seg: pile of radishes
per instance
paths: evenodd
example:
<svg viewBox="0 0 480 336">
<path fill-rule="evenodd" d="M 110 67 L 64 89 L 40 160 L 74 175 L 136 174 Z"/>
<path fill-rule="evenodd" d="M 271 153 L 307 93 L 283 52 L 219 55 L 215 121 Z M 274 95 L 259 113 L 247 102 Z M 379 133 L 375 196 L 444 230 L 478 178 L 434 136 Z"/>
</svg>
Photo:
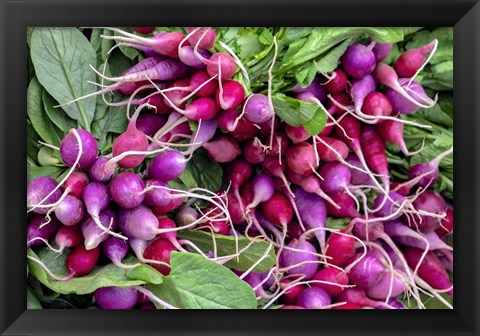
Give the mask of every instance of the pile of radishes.
<svg viewBox="0 0 480 336">
<path fill-rule="evenodd" d="M 270 92 L 246 94 L 249 90 L 231 77 L 244 66 L 235 54 L 211 51 L 217 39 L 213 28 L 186 28 L 187 35 L 177 32 L 162 33 L 147 37 L 111 28 L 120 35 L 103 37 L 144 52 L 145 58 L 119 77 L 106 77 L 101 70 L 94 70 L 106 83 L 95 95 L 117 92 L 125 96 L 123 101 L 109 104 L 135 106 L 126 131 L 115 139 L 110 155 L 100 156 L 97 141 L 88 131 L 73 128 L 57 148 L 64 164 L 71 168 L 59 182 L 48 176 L 37 177 L 29 183 L 27 193 L 27 247 L 46 246 L 59 254 L 66 248 L 71 250 L 65 265 L 70 273 L 66 277 L 56 275 L 38 260 L 52 278 L 62 282 L 90 274 L 103 254 L 119 267 L 134 269 L 137 265 L 121 262 L 130 254 L 168 276 L 171 251 L 198 253 L 221 264 L 235 256 L 215 257 L 212 251 L 203 251 L 192 242 L 176 237 L 180 230 L 202 230 L 210 233 L 266 241 L 275 249 L 276 263 L 267 273 L 233 271 L 252 287 L 263 308 L 298 309 L 401 309 L 405 306 L 398 298 L 410 299 L 420 308 L 424 307 L 421 295 L 434 297 L 451 307 L 442 294 L 453 296 L 453 286 L 449 276 L 453 271 L 453 249 L 445 240 L 453 231 L 453 208 L 433 189 L 438 177 L 438 165 L 451 149 L 431 161 L 411 167 L 407 181 L 391 180 L 386 154 L 386 142 L 395 143 L 405 155 L 412 155 L 403 139 L 403 124 L 427 127 L 401 118 L 420 109 L 434 106 L 437 99 L 428 97 L 420 84 L 414 80 L 437 48 L 436 40 L 421 48 L 407 51 L 398 58 L 393 67 L 383 62 L 393 45 L 376 43 L 350 45 L 340 60 L 339 67 L 330 73 L 318 75 L 308 88 L 297 86 L 285 93 L 305 102 L 321 106 L 327 115 L 327 124 L 321 133 L 313 136 L 302 126 L 292 127 L 275 115 Z M 228 187 L 219 191 L 197 188 L 181 190 L 169 184 L 183 174 L 192 155 L 200 147 L 224 169 Z M 174 308 L 141 286 L 128 288 L 105 287 L 95 291 L 96 306 L 106 309 L 154 308 L 150 301 L 160 302 L 165 308 Z M 340 230 L 326 227 L 327 218 L 349 218 L 348 226 Z M 138 34 L 152 34 L 154 27 L 135 27 Z M 205 206 L 196 206 L 199 199 Z"/>
</svg>

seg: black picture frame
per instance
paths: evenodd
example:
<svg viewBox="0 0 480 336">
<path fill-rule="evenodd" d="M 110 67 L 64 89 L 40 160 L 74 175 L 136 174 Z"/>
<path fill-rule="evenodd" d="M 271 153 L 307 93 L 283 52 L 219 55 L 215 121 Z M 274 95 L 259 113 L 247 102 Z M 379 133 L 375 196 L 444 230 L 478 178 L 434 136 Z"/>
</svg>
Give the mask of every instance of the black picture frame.
<svg viewBox="0 0 480 336">
<path fill-rule="evenodd" d="M 480 104 L 480 3 L 470 0 L 446 1 L 331 0 L 327 1 L 222 1 L 218 0 L 158 1 L 134 0 L 100 1 L 39 1 L 0 0 L 0 52 L 0 105 L 0 190 L 0 335 L 187 335 L 312 335 L 327 334 L 348 335 L 402 334 L 441 335 L 479 335 L 480 217 L 479 180 Z M 455 297 L 453 310 L 407 310 L 394 312 L 385 310 L 337 311 L 281 310 L 249 311 L 191 310 L 171 311 L 140 310 L 132 311 L 73 310 L 26 310 L 25 242 L 26 138 L 25 122 L 26 118 L 27 59 L 26 26 L 113 26 L 332 26 L 454 26 L 454 96 L 455 114 L 454 131 L 455 197 Z"/>
</svg>

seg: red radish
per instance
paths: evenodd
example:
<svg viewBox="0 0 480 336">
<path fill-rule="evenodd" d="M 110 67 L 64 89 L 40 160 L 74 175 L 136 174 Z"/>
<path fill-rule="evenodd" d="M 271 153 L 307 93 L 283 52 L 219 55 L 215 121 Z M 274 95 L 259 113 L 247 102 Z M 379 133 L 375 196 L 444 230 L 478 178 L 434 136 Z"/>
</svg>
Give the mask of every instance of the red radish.
<svg viewBox="0 0 480 336">
<path fill-rule="evenodd" d="M 390 116 L 392 112 L 392 106 L 390 102 L 387 97 L 383 94 L 375 91 L 370 93 L 365 97 L 362 108 L 364 113 L 373 116 Z"/>
<path fill-rule="evenodd" d="M 75 248 L 72 251 L 68 256 L 66 260 L 66 267 L 70 273 L 67 277 L 71 278 L 75 276 L 81 276 L 88 275 L 94 269 L 97 264 L 100 254 L 100 248 L 98 247 L 87 251 L 83 245 L 80 245 Z"/>
<path fill-rule="evenodd" d="M 269 137 L 272 131 L 272 124 L 271 120 L 270 120 L 263 123 L 259 124 L 260 128 L 259 133 L 262 137 Z M 280 130 L 281 126 L 281 122 L 278 116 L 274 115 L 273 130 L 273 132 Z"/>
<path fill-rule="evenodd" d="M 198 45 L 199 48 L 205 49 L 209 49 L 213 47 L 215 42 L 216 37 L 216 33 L 214 29 L 210 27 L 188 27 L 186 28 L 188 35 L 188 40 L 191 45 Z"/>
<path fill-rule="evenodd" d="M 266 154 L 259 139 L 258 138 L 255 138 L 248 140 L 244 143 L 243 144 L 242 151 L 243 157 L 248 163 L 253 164 L 259 164 L 263 162 L 266 156 Z"/>
<path fill-rule="evenodd" d="M 68 189 L 69 194 L 78 198 L 80 198 L 82 194 L 85 187 L 89 182 L 88 176 L 83 172 L 79 171 L 73 171 L 71 174 L 64 183 L 63 186 L 67 191 Z"/>
<path fill-rule="evenodd" d="M 254 124 L 240 116 L 239 112 L 233 109 L 227 109 L 229 110 L 220 111 L 218 115 L 218 123 L 220 127 L 224 130 L 229 132 L 233 137 L 240 141 L 244 141 L 253 138 L 258 133 L 258 129 L 256 128 Z"/>
<path fill-rule="evenodd" d="M 133 116 L 130 120 L 126 131 L 118 137 L 115 140 L 112 147 L 112 153 L 113 157 L 117 157 L 123 153 L 131 151 L 141 151 L 139 152 L 147 151 L 148 147 L 148 140 L 145 134 L 136 128 L 136 122 L 139 114 L 144 105 L 141 105 L 135 112 Z M 132 168 L 136 167 L 142 163 L 146 155 L 144 153 L 139 155 L 130 155 L 118 161 L 118 165 L 123 168 Z"/>
<path fill-rule="evenodd" d="M 207 151 L 209 157 L 215 161 L 221 163 L 230 162 L 236 158 L 240 153 L 240 148 L 237 141 L 229 135 L 220 135 L 210 141 L 203 144 L 203 146 Z"/>
<path fill-rule="evenodd" d="M 290 146 L 290 142 L 288 136 L 283 132 L 278 132 L 278 131 L 273 134 L 273 139 L 272 137 L 273 142 L 271 147 L 268 153 L 269 155 L 278 157 L 279 155 L 283 156 L 285 155 L 287 150 Z"/>
<path fill-rule="evenodd" d="M 413 202 L 413 206 L 417 211 L 420 210 L 429 213 L 429 214 L 421 214 L 413 216 L 413 224 L 414 228 L 422 232 L 429 232 L 434 231 L 440 227 L 441 223 L 441 218 L 434 216 L 444 216 L 446 215 L 447 205 L 443 197 L 438 193 L 432 190 L 424 190 Z M 435 215 L 431 216 L 430 214 Z"/>
<path fill-rule="evenodd" d="M 285 126 L 285 132 L 286 134 L 294 144 L 298 143 L 303 142 L 309 139 L 311 136 L 306 130 L 304 126 L 301 126 L 293 127 L 287 124 Z"/>
<path fill-rule="evenodd" d="M 242 102 L 245 96 L 245 91 L 242 85 L 238 81 L 232 80 L 228 80 L 223 82 L 221 87 L 218 87 L 217 91 L 215 96 L 217 104 L 224 110 L 231 109 L 236 109 Z"/>
<path fill-rule="evenodd" d="M 361 216 L 358 212 L 355 207 L 355 202 L 350 195 L 346 192 L 340 192 L 330 193 L 327 195 L 331 198 L 332 202 L 326 203 L 327 210 L 327 214 L 330 216 L 339 218 L 344 217 L 348 217 L 355 218 Z M 338 205 L 333 207 L 332 203 Z"/>
<path fill-rule="evenodd" d="M 210 97 L 214 96 L 217 91 L 218 87 L 218 81 L 212 80 L 206 70 L 199 70 L 194 73 L 191 77 L 190 82 L 190 86 L 192 91 L 196 91 L 195 95 L 199 97 Z"/>
<path fill-rule="evenodd" d="M 293 216 L 293 209 L 290 203 L 286 197 L 279 193 L 274 193 L 270 198 L 270 199 L 262 203 L 262 212 L 266 219 L 272 223 L 279 226 L 285 226 L 292 220 Z"/>
<path fill-rule="evenodd" d="M 75 168 L 88 168 L 94 161 L 98 154 L 98 146 L 96 141 L 92 134 L 82 129 L 75 129 L 81 140 L 81 151 L 79 154 L 80 147 L 76 136 L 71 129 L 66 136 L 62 140 L 60 144 L 60 153 L 63 163 L 70 167 L 73 167 L 79 155 L 81 156 Z"/>
<path fill-rule="evenodd" d="M 404 124 L 400 122 L 393 120 L 383 120 L 377 124 L 377 129 L 380 135 L 387 141 L 396 144 L 401 150 L 405 155 L 411 155 L 409 151 L 403 138 L 403 134 Z"/>
<path fill-rule="evenodd" d="M 369 299 L 366 295 L 365 289 L 361 288 L 347 288 L 341 293 L 335 297 L 335 301 L 340 302 L 346 302 L 350 305 L 353 305 L 351 309 L 360 309 L 355 307 L 357 307 L 386 308 L 390 309 L 393 307 L 386 303 L 381 301 L 377 301 Z"/>
<path fill-rule="evenodd" d="M 281 301 L 287 304 L 295 304 L 299 295 L 302 293 L 305 288 L 301 285 L 296 284 L 292 286 L 291 284 L 292 280 L 288 279 L 282 279 L 280 282 L 280 287 L 282 290 L 288 287 L 290 288 L 282 294 L 281 299 Z"/>
<path fill-rule="evenodd" d="M 326 248 L 325 252 L 326 256 L 331 257 L 327 261 L 331 264 L 337 266 L 342 266 L 354 255 L 355 251 L 355 240 L 352 235 L 347 233 L 345 229 L 341 229 L 338 234 L 335 232 L 331 234 L 327 240 L 326 244 Z"/>
<path fill-rule="evenodd" d="M 425 61 L 425 57 L 433 50 L 436 45 L 438 41 L 434 39 L 433 41 L 419 48 L 411 49 L 401 54 L 398 58 L 395 63 L 395 69 L 399 77 L 413 77 L 422 66 Z"/>
<path fill-rule="evenodd" d="M 442 263 L 433 252 L 428 252 L 418 268 L 418 275 L 433 288 L 442 290 L 451 289 L 446 293 L 453 298 L 453 289 L 452 284 Z M 423 251 L 419 249 L 410 247 L 404 250 L 404 254 L 409 266 L 413 269 L 417 267 L 423 254 Z"/>
<path fill-rule="evenodd" d="M 333 100 L 337 101 L 340 105 L 347 106 L 351 104 L 352 100 L 351 96 L 347 93 L 346 92 L 342 92 L 338 94 L 332 94 L 332 99 L 328 99 L 327 110 L 330 115 L 333 115 L 345 112 L 344 109 L 340 108 L 340 107 L 333 103 Z"/>
<path fill-rule="evenodd" d="M 240 203 L 240 198 L 238 198 L 231 192 L 230 191 L 227 195 L 228 202 L 227 207 L 228 205 L 228 210 L 233 224 L 238 225 L 242 224 L 245 220 L 244 218 L 245 208 L 247 204 Z"/>
<path fill-rule="evenodd" d="M 140 34 L 144 34 L 144 35 L 152 33 L 155 29 L 155 27 L 131 27 L 134 31 Z"/>
<path fill-rule="evenodd" d="M 331 308 L 337 310 L 350 309 L 354 310 L 359 309 L 363 309 L 362 306 L 352 303 L 347 302 L 340 305 L 335 305 L 335 306 Z"/>
<path fill-rule="evenodd" d="M 183 202 L 182 198 L 172 198 L 169 203 L 163 206 L 158 206 L 160 205 L 154 206 L 152 207 L 152 211 L 157 215 L 164 215 L 169 213 L 179 207 L 183 204 Z"/>
<path fill-rule="evenodd" d="M 316 146 L 319 156 L 322 161 L 331 162 L 338 161 L 341 159 L 345 159 L 348 155 L 348 148 L 346 144 L 340 140 L 330 137 L 317 137 L 318 141 L 316 142 Z M 329 146 L 333 148 L 333 150 L 326 146 L 325 143 Z"/>
<path fill-rule="evenodd" d="M 164 262 L 169 264 L 170 260 L 171 252 L 176 250 L 174 246 L 167 240 L 163 239 L 157 239 L 150 244 L 145 250 L 144 255 L 145 258 L 151 260 L 156 260 Z M 155 268 L 164 275 L 170 274 L 170 268 L 165 265 L 151 263 L 150 265 Z"/>
<path fill-rule="evenodd" d="M 301 142 L 293 145 L 289 147 L 286 153 L 286 161 L 289 168 L 291 170 L 295 173 L 300 175 L 307 176 L 311 174 L 315 170 L 318 168 L 318 165 L 315 154 L 315 150 L 311 144 L 305 142 Z"/>
<path fill-rule="evenodd" d="M 310 284 L 314 287 L 318 287 L 321 288 L 327 292 L 331 297 L 335 296 L 339 294 L 343 291 L 343 287 L 334 285 L 335 284 L 346 286 L 349 282 L 349 278 L 347 273 L 341 270 L 334 268 L 328 267 L 330 268 L 324 268 L 316 273 L 312 279 L 331 283 L 331 284 L 316 282 Z"/>
<path fill-rule="evenodd" d="M 330 74 L 330 78 L 326 84 L 324 84 L 325 89 L 331 94 L 338 94 L 344 91 L 345 91 L 347 84 L 348 80 L 347 75 L 341 68 L 337 68 Z"/>
</svg>

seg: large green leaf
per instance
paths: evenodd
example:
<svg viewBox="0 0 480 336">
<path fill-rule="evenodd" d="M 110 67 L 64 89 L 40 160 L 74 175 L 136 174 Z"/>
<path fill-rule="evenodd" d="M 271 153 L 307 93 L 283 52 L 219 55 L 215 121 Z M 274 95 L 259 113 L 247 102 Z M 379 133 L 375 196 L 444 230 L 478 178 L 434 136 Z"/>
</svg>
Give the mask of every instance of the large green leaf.
<svg viewBox="0 0 480 336">
<path fill-rule="evenodd" d="M 274 93 L 272 96 L 272 100 L 275 113 L 285 122 L 291 126 L 298 126 L 303 125 L 310 121 L 316 114 L 321 108 L 316 105 L 308 103 L 302 101 L 285 95 L 281 93 Z"/>
<path fill-rule="evenodd" d="M 338 45 L 316 61 L 314 62 L 316 66 L 318 72 L 328 73 L 334 70 L 338 67 L 338 63 L 341 56 L 344 54 L 350 43 L 350 39 L 347 39 Z"/>
<path fill-rule="evenodd" d="M 27 91 L 27 113 L 33 127 L 37 134 L 46 142 L 52 145 L 59 146 L 62 137 L 58 129 L 49 118 L 45 112 L 43 102 L 42 104 L 43 89 L 38 81 L 36 77 L 34 77 L 29 84 Z"/>
<path fill-rule="evenodd" d="M 122 287 L 127 287 L 146 284 L 148 279 L 153 279 L 155 284 L 161 282 L 161 275 L 158 273 L 156 277 L 152 277 L 152 268 L 147 265 L 141 265 L 133 272 L 123 268 L 110 264 L 96 268 L 88 275 L 80 277 L 75 277 L 67 281 L 59 281 L 52 279 L 38 263 L 28 259 L 28 264 L 31 274 L 42 283 L 56 293 L 67 294 L 86 294 L 94 292 L 98 288 L 111 286 Z M 55 274 L 62 276 L 66 276 L 68 272 L 65 267 L 65 264 L 68 252 L 64 251 L 60 256 L 44 247 L 37 254 L 30 249 L 27 250 L 27 255 L 40 260 Z M 132 257 L 128 260 L 132 263 L 139 261 Z"/>
<path fill-rule="evenodd" d="M 58 105 L 51 95 L 45 90 L 44 90 L 42 95 L 44 107 L 46 113 L 50 120 L 61 130 L 66 134 L 71 129 L 77 127 L 77 122 L 68 117 L 68 116 L 63 109 L 59 108 L 54 108 L 54 106 Z"/>
<path fill-rule="evenodd" d="M 239 259 L 235 258 L 225 263 L 225 266 L 241 271 L 246 271 L 265 255 L 269 246 L 268 242 L 260 241 L 252 244 L 250 247 L 240 254 Z M 203 251 L 206 253 L 213 251 L 213 242 L 211 233 L 200 231 L 182 231 L 177 234 L 180 238 L 189 240 L 199 247 Z M 236 252 L 236 242 L 234 236 L 229 236 L 214 234 L 215 240 L 217 247 L 217 253 L 219 257 L 235 254 Z M 254 269 L 255 272 L 264 272 L 269 270 L 276 262 L 274 251 L 275 250 L 271 249 L 267 255 Z M 246 247 L 251 241 L 247 238 L 239 235 L 238 240 L 238 246 L 239 250 Z"/>
<path fill-rule="evenodd" d="M 252 288 L 226 267 L 193 253 L 184 253 L 172 252 L 170 261 L 171 269 L 170 275 L 166 276 L 162 285 L 147 285 L 147 289 L 152 291 L 156 295 L 166 302 L 178 308 L 189 309 L 255 309 L 257 306 L 254 292 Z"/>
<path fill-rule="evenodd" d="M 95 75 L 88 65 L 96 66 L 96 53 L 84 35 L 77 28 L 35 28 L 32 33 L 31 52 L 32 59 L 39 82 L 55 100 L 62 104 L 83 96 L 96 90 L 95 86 L 87 81 L 95 81 Z M 77 121 L 85 130 L 90 131 L 91 124 L 95 111 L 96 97 L 89 97 L 62 107 L 69 117 Z"/>
</svg>

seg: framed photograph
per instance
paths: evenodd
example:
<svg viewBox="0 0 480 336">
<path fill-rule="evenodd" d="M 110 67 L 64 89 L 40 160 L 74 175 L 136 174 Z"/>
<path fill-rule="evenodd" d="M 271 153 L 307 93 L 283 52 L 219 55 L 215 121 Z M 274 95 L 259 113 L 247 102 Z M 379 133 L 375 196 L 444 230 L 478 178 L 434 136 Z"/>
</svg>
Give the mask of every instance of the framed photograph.
<svg viewBox="0 0 480 336">
<path fill-rule="evenodd" d="M 234 335 L 399 334 L 478 335 L 480 240 L 479 196 L 480 58 L 480 4 L 476 1 L 306 1 L 112 1 L 26 2 L 0 0 L 1 25 L 0 202 L 0 335 L 139 335 Z"/>
</svg>

